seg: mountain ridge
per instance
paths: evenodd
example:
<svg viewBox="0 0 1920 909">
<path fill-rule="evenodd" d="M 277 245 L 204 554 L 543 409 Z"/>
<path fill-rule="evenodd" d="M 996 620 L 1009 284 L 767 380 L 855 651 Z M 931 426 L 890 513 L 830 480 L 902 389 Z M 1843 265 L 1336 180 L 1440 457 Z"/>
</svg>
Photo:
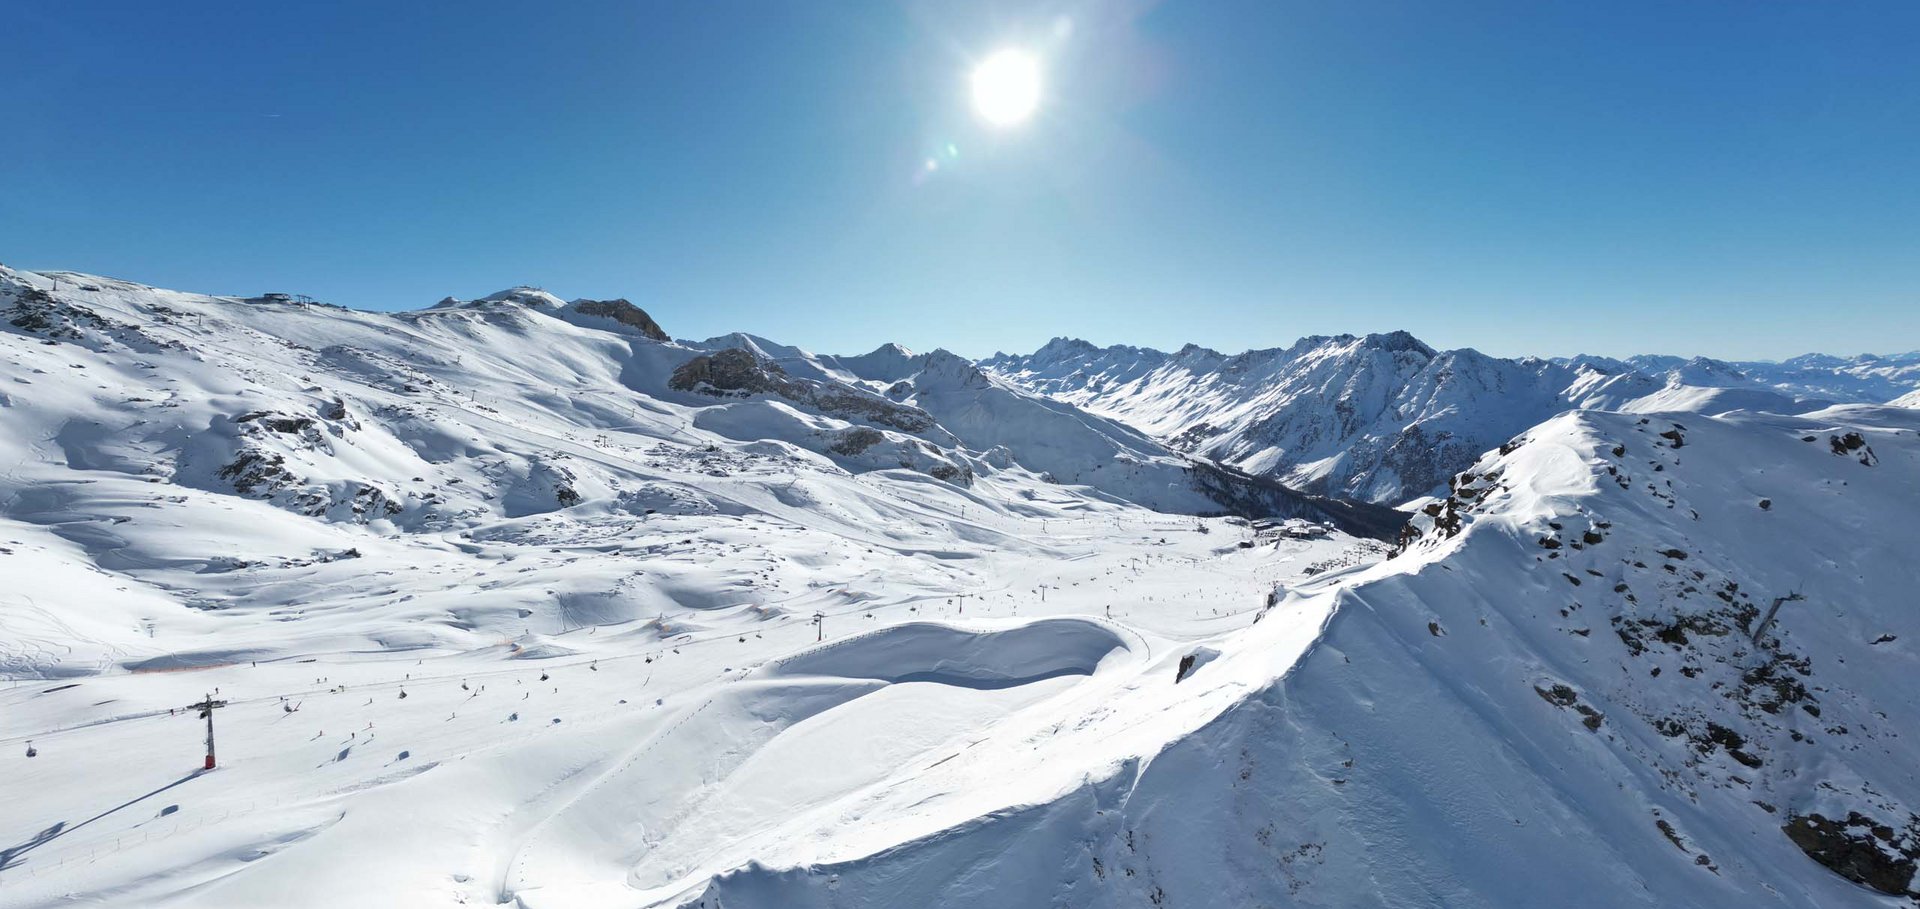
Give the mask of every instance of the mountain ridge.
<svg viewBox="0 0 1920 909">
<path fill-rule="evenodd" d="M 570 431 L 620 423 L 586 400 L 667 401 L 685 409 L 686 427 L 748 445 L 775 438 L 849 470 L 910 469 L 963 485 L 982 472 L 1018 468 L 1162 510 L 1197 514 L 1250 509 L 1250 516 L 1342 521 L 1365 533 L 1388 537 L 1398 526 L 1390 511 L 1297 493 L 1276 483 L 1219 470 L 1123 426 L 993 380 L 969 361 L 943 350 L 915 356 L 893 345 L 859 357 L 825 357 L 742 332 L 696 342 L 674 342 L 644 310 L 623 300 L 566 302 L 538 288 L 515 287 L 471 301 L 447 300 L 426 308 L 398 313 L 367 313 L 302 302 L 283 295 L 252 301 L 166 291 L 111 279 L 63 273 L 59 281 L 8 269 L 0 274 L 9 327 L 57 343 L 187 352 L 203 338 L 222 347 L 217 360 L 240 372 L 260 368 L 237 348 L 244 336 L 286 353 L 285 367 L 374 383 L 393 393 L 434 397 L 446 418 L 465 421 L 473 411 L 451 406 L 497 380 L 473 373 L 469 362 L 526 386 L 543 419 L 560 419 Z M 325 492 L 305 484 L 286 459 L 332 462 L 343 425 L 320 422 L 314 436 L 290 447 L 282 436 L 240 433 L 209 483 L 236 482 L 255 493 L 300 500 L 299 508 L 332 510 L 354 496 L 378 497 L 377 510 L 434 511 L 428 501 L 462 502 L 462 512 L 494 508 L 467 488 L 436 486 L 410 497 L 388 482 L 360 482 L 343 462 Z M 549 483 L 583 497 L 618 485 L 603 477 Z M 548 476 L 537 451 L 515 453 L 516 474 Z M 261 401 L 247 409 L 280 413 L 313 405 Z M 556 388 L 572 385 L 586 399 L 562 401 L 542 381 Z M 381 439 L 381 444 L 410 448 L 405 432 Z M 216 425 L 232 414 L 208 415 Z M 887 389 L 911 379 L 890 398 Z"/>
<path fill-rule="evenodd" d="M 1363 335 L 1308 336 L 1285 348 L 1257 349 L 1230 355 L 1188 344 L 1175 353 L 1124 345 L 1099 347 L 1078 339 L 1055 338 L 1030 355 L 997 354 L 979 361 L 984 368 L 1021 386 L 1131 424 L 1175 446 L 1302 489 L 1391 504 L 1438 493 L 1445 478 L 1524 428 L 1566 409 L 1683 410 L 1765 409 L 1780 412 L 1815 409 L 1829 403 L 1885 403 L 1920 385 L 1920 354 L 1843 358 L 1807 354 L 1787 364 L 1653 356 L 1618 359 L 1590 356 L 1557 359 L 1492 357 L 1471 349 L 1438 351 L 1405 331 Z"/>
</svg>

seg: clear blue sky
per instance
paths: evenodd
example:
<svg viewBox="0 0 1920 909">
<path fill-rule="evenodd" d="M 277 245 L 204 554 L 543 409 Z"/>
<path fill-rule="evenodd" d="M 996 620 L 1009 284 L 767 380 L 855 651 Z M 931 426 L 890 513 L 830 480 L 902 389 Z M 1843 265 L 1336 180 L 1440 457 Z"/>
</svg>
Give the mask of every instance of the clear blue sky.
<svg viewBox="0 0 1920 909">
<path fill-rule="evenodd" d="M 17 267 L 90 271 L 191 291 L 293 291 L 360 308 L 407 309 L 529 282 L 568 297 L 630 297 L 681 338 L 744 330 L 825 352 L 858 352 L 889 340 L 970 354 L 1030 350 L 1054 335 L 1171 348 L 1189 340 L 1228 351 L 1284 344 L 1303 334 L 1409 329 L 1432 343 L 1505 355 L 1661 352 L 1743 358 L 1920 348 L 1920 2 L 1380 2 L 956 3 L 740 0 L 575 3 L 75 2 L 10 4 L 0 89 L 0 260 Z M 974 60 L 1013 44 L 1043 57 L 1046 98 L 1031 122 L 996 131 L 969 112 L 966 77 Z"/>
</svg>

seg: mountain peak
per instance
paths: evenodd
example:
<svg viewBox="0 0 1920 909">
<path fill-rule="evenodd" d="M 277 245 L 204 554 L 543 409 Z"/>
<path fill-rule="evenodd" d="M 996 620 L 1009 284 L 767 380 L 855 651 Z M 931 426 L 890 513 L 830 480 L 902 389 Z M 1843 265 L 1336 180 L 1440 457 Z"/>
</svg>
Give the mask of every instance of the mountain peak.
<svg viewBox="0 0 1920 909">
<path fill-rule="evenodd" d="M 922 387 L 983 387 L 991 383 L 979 366 L 972 361 L 941 348 L 927 353 L 916 383 Z"/>
<path fill-rule="evenodd" d="M 540 288 L 521 284 L 480 298 L 476 302 L 511 302 L 532 307 L 558 310 L 566 304 L 559 297 Z"/>
<path fill-rule="evenodd" d="M 1385 333 L 1370 333 L 1360 340 L 1363 347 L 1398 352 L 1406 351 L 1419 353 L 1430 358 L 1436 354 L 1436 350 L 1408 332 L 1401 329 Z"/>
<path fill-rule="evenodd" d="M 1100 350 L 1097 346 L 1085 340 L 1060 336 L 1050 340 L 1035 352 L 1034 357 L 1036 359 L 1088 354 Z"/>
</svg>

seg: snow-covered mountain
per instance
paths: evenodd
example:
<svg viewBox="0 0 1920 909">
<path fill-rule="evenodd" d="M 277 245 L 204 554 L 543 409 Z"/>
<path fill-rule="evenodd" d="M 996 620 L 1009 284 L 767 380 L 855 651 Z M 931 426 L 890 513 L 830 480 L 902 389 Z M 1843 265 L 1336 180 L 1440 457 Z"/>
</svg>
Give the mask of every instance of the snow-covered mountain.
<svg viewBox="0 0 1920 909">
<path fill-rule="evenodd" d="M 1710 361 L 1737 375 L 1728 384 L 1744 383 L 1770 388 L 1803 399 L 1823 399 L 1841 403 L 1882 403 L 1920 388 L 1920 351 L 1882 356 L 1869 354 L 1845 357 L 1814 353 L 1779 361 Z M 1659 371 L 1680 358 L 1641 356 L 1629 360 L 1641 369 Z"/>
<path fill-rule="evenodd" d="M 1189 651 L 1198 667 L 1177 681 L 1170 653 L 1123 695 L 1068 707 L 1052 734 L 1001 752 L 961 752 L 936 784 L 875 794 L 870 815 L 887 818 L 907 805 L 949 804 L 1012 761 L 1033 787 L 1021 807 L 821 865 L 809 848 L 719 877 L 696 906 L 1001 905 L 1040 893 L 1069 906 L 1893 906 L 1919 896 L 1920 748 L 1908 736 L 1920 711 L 1912 686 L 1920 621 L 1906 592 L 1920 581 L 1903 527 L 1920 500 L 1920 415 L 1886 408 L 1840 407 L 1802 416 L 1654 417 L 1574 411 L 1540 424 L 1454 480 L 1452 495 L 1423 514 L 1397 559 L 1298 585 L 1256 625 Z"/>
<path fill-rule="evenodd" d="M 1040 472 L 1048 481 L 1091 486 L 1158 510 L 1177 512 L 1225 510 L 1243 514 L 1273 514 L 1333 521 L 1351 532 L 1374 534 L 1400 526 L 1397 518 L 1383 511 L 1336 499 L 1300 495 L 1278 482 L 1178 453 L 1128 425 L 1028 391 L 987 372 L 966 359 L 943 350 L 918 355 L 891 343 L 861 356 L 819 356 L 750 336 L 736 334 L 703 342 L 702 347 L 743 349 L 790 374 L 870 390 L 893 402 L 922 410 L 970 450 L 986 452 L 989 460 L 1017 460 L 1020 465 Z M 1194 502 L 1196 488 L 1204 497 Z"/>
<path fill-rule="evenodd" d="M 1391 503 L 1425 494 L 1488 448 L 1567 406 L 1561 394 L 1576 376 L 1573 369 L 1542 360 L 1501 360 L 1469 350 L 1440 352 L 1403 332 L 1381 335 L 1306 338 L 1286 349 L 1260 350 L 1229 356 L 1191 345 L 1173 354 L 1130 347 L 1095 348 L 1084 342 L 1056 340 L 1029 357 L 997 356 L 982 362 L 985 368 L 1025 387 L 1133 425 L 1178 447 L 1304 488 Z"/>
<path fill-rule="evenodd" d="M 8 380 L 0 395 L 0 459 L 11 465 L 0 497 L 9 518 L 43 526 L 72 545 L 78 567 L 189 566 L 214 574 L 269 558 L 187 533 L 165 541 L 128 542 L 124 509 L 136 501 L 179 528 L 261 520 L 285 530 L 273 560 L 322 562 L 365 547 L 343 528 L 364 528 L 383 540 L 430 534 L 483 535 L 493 524 L 579 510 L 582 514 L 733 513 L 747 507 L 715 491 L 734 475 L 800 477 L 836 485 L 905 471 L 967 494 L 978 485 L 1015 484 L 1034 499 L 1136 505 L 1164 513 L 1303 518 L 1386 539 L 1405 519 L 1389 509 L 1310 496 L 1173 451 L 1127 427 L 1013 388 L 945 351 L 916 357 L 888 348 L 865 357 L 819 357 L 742 334 L 688 344 L 671 342 L 647 313 L 625 301 L 563 301 L 528 287 L 400 314 L 358 312 L 274 295 L 246 300 L 171 292 L 88 275 L 0 270 L 0 334 Z M 154 651 L 138 631 L 143 621 L 124 621 L 66 644 L 100 655 Z M 501 616 L 462 609 L 415 632 L 424 640 L 466 639 L 501 628 Z M 189 592 L 150 591 L 194 609 L 218 609 L 232 596 L 197 585 Z M 804 510 L 809 499 L 790 483 L 778 494 Z M 56 660 L 58 672 L 97 662 Z"/>
<path fill-rule="evenodd" d="M 513 516 L 621 493 L 628 476 L 624 465 L 554 447 L 552 437 L 589 440 L 611 430 L 696 448 L 727 443 L 829 470 L 914 470 L 964 487 L 984 470 L 1027 470 L 1166 512 L 1203 513 L 1227 510 L 1335 521 L 1367 532 L 1390 534 L 1398 521 L 1383 510 L 1296 494 L 1269 481 L 1231 475 L 1123 427 L 989 379 L 960 358 L 941 352 L 916 359 L 911 391 L 879 387 L 882 364 L 861 358 L 820 358 L 743 334 L 688 344 L 673 343 L 647 313 L 624 300 L 563 302 L 537 288 L 516 288 L 473 301 L 448 300 L 416 313 L 374 314 L 274 298 L 243 300 L 167 292 L 90 276 L 0 271 L 0 305 L 13 331 L 108 358 L 71 367 L 96 369 L 96 393 L 39 404 L 65 387 L 18 394 L 25 406 L 9 417 L 26 432 L 68 433 L 80 416 L 108 426 L 111 411 L 164 406 L 169 420 L 139 420 L 106 438 L 67 442 L 67 460 L 109 463 L 205 491 L 236 491 L 309 514 L 387 521 L 408 529 L 447 528 L 489 513 Z M 502 423 L 525 427 L 525 436 L 500 432 Z"/>
<path fill-rule="evenodd" d="M 1551 412 L 1473 454 L 1389 545 L 1318 524 L 1380 531 L 1381 510 L 1313 499 L 1169 449 L 1167 423 L 1075 407 L 1072 388 L 1107 388 L 1064 370 L 1047 398 L 1023 389 L 1037 373 L 890 346 L 859 356 L 820 356 L 750 335 L 678 343 L 626 301 L 564 301 L 530 287 L 400 314 L 361 313 L 285 298 L 207 298 L 70 273 L 0 272 L 0 709 L 0 909 L 82 902 L 113 906 L 964 907 L 1913 906 L 1920 849 L 1920 713 L 1912 517 L 1920 508 L 1920 409 L 1812 404 L 1776 390 L 1692 384 L 1600 363 L 1495 360 L 1394 336 L 1318 339 L 1268 356 L 1106 351 L 1104 377 L 1148 398 L 1145 416 L 1218 403 L 1222 419 L 1326 446 L 1328 433 L 1391 434 L 1402 404 L 1431 443 L 1497 433 L 1488 415 L 1514 400 Z M 1385 445 L 1369 478 L 1380 489 L 1431 466 Z M 218 697 L 219 768 L 201 772 L 203 719 L 185 705 Z M 1288 391 L 1233 411 L 1263 375 Z M 1312 515 L 1273 524 L 1209 512 Z M 1704 412 L 1640 412 L 1668 400 Z"/>
<path fill-rule="evenodd" d="M 1393 504 L 1436 492 L 1447 477 L 1525 427 L 1570 408 L 1718 413 L 1741 409 L 1793 414 L 1839 402 L 1881 403 L 1920 384 L 1920 355 L 1845 360 L 1808 356 L 1784 364 L 1728 363 L 1703 358 L 1637 357 L 1626 361 L 1587 356 L 1558 360 L 1493 358 L 1470 349 L 1438 351 L 1403 332 L 1380 335 L 1305 338 L 1290 347 L 1228 355 L 1191 345 L 1174 353 L 1124 346 L 1100 348 L 1083 341 L 1057 338 L 1031 355 L 995 354 L 980 365 L 1014 384 L 1131 425 L 1172 445 L 1310 491 Z"/>
</svg>

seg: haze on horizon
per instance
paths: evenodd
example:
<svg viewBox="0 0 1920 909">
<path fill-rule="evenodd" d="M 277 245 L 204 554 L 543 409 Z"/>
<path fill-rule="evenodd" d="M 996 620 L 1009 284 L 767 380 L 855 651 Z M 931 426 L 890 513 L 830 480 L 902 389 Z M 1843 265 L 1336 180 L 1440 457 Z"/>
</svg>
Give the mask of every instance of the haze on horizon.
<svg viewBox="0 0 1920 909">
<path fill-rule="evenodd" d="M 1920 146 L 1919 6 L 1888 1 L 1842 5 L 1485 3 L 1446 7 L 1383 4 L 961 3 L 908 1 L 843 4 L 584 4 L 551 11 L 492 1 L 430 10 L 351 2 L 318 7 L 171 8 L 126 2 L 29 6 L 12 12 L 11 140 L 0 147 L 0 262 L 30 269 L 72 269 L 213 294 L 291 291 L 358 308 L 409 309 L 529 283 L 571 297 L 629 297 L 683 338 L 743 331 L 823 352 L 860 352 L 890 341 L 972 355 L 1031 351 L 1055 335 L 1173 350 L 1188 341 L 1228 352 L 1286 345 L 1302 335 L 1407 330 L 1434 345 L 1513 355 L 1668 353 L 1746 359 L 1920 349 L 1920 184 L 1910 174 Z"/>
</svg>

